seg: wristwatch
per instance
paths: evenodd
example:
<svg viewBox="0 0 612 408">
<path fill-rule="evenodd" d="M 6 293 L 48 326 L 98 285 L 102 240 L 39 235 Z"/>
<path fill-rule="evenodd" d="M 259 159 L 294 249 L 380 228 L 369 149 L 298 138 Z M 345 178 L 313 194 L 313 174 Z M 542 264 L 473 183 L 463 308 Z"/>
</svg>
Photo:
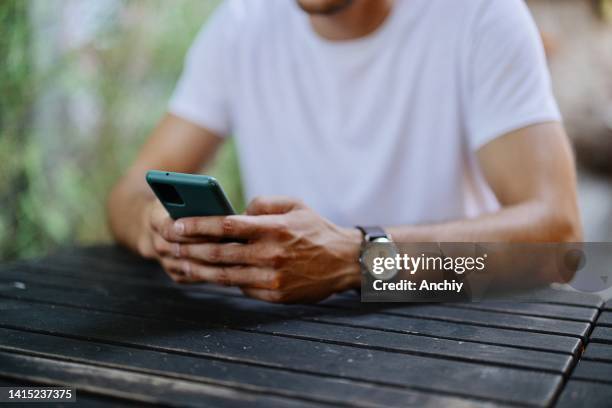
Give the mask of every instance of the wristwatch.
<svg viewBox="0 0 612 408">
<path fill-rule="evenodd" d="M 375 270 L 374 265 L 376 258 L 395 258 L 398 253 L 397 249 L 390 236 L 380 226 L 355 226 L 364 234 L 360 251 L 359 261 L 362 268 L 362 272 L 368 273 L 376 279 L 384 280 L 388 280 L 392 278 L 398 273 L 396 267 L 390 268 L 381 268 L 385 270 Z"/>
</svg>

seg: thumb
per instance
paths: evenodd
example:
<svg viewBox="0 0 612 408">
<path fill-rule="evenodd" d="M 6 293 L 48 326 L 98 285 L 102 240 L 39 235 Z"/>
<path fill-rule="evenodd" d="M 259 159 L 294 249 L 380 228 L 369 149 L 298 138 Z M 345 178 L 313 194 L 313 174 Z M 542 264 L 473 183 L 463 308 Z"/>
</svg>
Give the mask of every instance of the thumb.
<svg viewBox="0 0 612 408">
<path fill-rule="evenodd" d="M 261 196 L 253 199 L 248 205 L 246 209 L 246 214 L 251 215 L 279 214 L 283 214 L 304 206 L 304 205 L 300 200 L 285 196 L 267 196 L 265 197 Z"/>
</svg>

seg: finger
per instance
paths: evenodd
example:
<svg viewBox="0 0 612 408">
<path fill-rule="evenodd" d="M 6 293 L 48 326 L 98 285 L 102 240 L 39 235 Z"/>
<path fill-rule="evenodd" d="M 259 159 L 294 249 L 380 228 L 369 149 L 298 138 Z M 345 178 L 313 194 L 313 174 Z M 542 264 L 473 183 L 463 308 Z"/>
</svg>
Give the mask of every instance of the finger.
<svg viewBox="0 0 612 408">
<path fill-rule="evenodd" d="M 312 292 L 301 290 L 284 290 L 264 288 L 259 288 L 246 287 L 241 288 L 244 294 L 250 297 L 260 300 L 273 303 L 316 303 L 328 297 L 330 293 L 325 291 L 323 292 L 320 291 Z"/>
<path fill-rule="evenodd" d="M 238 264 L 249 265 L 262 265 L 272 262 L 277 251 L 259 244 L 221 243 L 197 243 L 195 244 L 176 244 L 178 247 L 178 256 L 195 260 L 210 264 L 215 264 L 234 265 Z"/>
<path fill-rule="evenodd" d="M 247 205 L 246 214 L 251 215 L 278 214 L 284 214 L 296 208 L 305 206 L 300 200 L 286 196 L 257 196 Z"/>
<path fill-rule="evenodd" d="M 261 288 L 243 287 L 242 290 L 244 294 L 255 299 L 273 303 L 288 303 L 287 295 L 284 291 L 269 289 Z"/>
<path fill-rule="evenodd" d="M 188 237 L 181 234 L 177 233 L 177 229 L 175 226 L 176 221 L 171 218 L 166 214 L 165 216 L 154 218 L 152 219 L 151 224 L 153 231 L 160 235 L 165 241 L 173 243 L 186 243 L 202 241 L 192 237 Z"/>
<path fill-rule="evenodd" d="M 161 263 L 168 274 L 176 281 L 182 283 L 207 282 L 230 286 L 239 286 L 253 288 L 275 289 L 280 286 L 280 280 L 277 272 L 271 269 L 243 266 L 222 266 L 206 265 L 191 261 L 182 259 L 168 258 L 162 258 Z"/>
<path fill-rule="evenodd" d="M 167 211 L 160 205 L 156 205 L 151 212 L 150 217 L 150 223 L 152 227 L 155 231 L 161 231 L 166 228 L 170 228 L 172 226 L 173 222 L 172 218 L 169 216 Z"/>
<path fill-rule="evenodd" d="M 182 260 L 170 258 L 163 258 L 162 264 L 167 272 L 175 276 L 182 282 L 207 282 L 230 286 L 238 286 L 273 289 L 278 288 L 280 284 L 277 272 L 271 269 L 245 266 L 229 266 L 207 265 L 187 260 Z"/>
<path fill-rule="evenodd" d="M 180 257 L 180 243 L 166 241 L 161 235 L 157 234 L 153 234 L 153 246 L 158 256 L 165 257 Z"/>
<path fill-rule="evenodd" d="M 277 272 L 271 269 L 248 266 L 231 266 L 209 265 L 191 262 L 188 262 L 189 274 L 193 279 L 206 282 L 229 286 L 237 286 L 255 288 L 273 289 L 279 287 L 279 280 Z"/>
<path fill-rule="evenodd" d="M 185 268 L 183 265 L 186 261 L 178 260 L 174 258 L 161 258 L 160 263 L 165 271 L 169 276 L 172 280 L 178 283 L 186 283 L 193 282 L 192 277 L 184 272 Z"/>
<path fill-rule="evenodd" d="M 184 218 L 174 222 L 172 233 L 179 237 L 198 237 L 205 236 L 210 237 L 248 239 L 254 237 L 263 232 L 265 225 L 265 220 L 259 220 L 255 217 L 240 215 L 233 215 L 231 216 L 213 216 Z"/>
<path fill-rule="evenodd" d="M 191 281 L 181 272 L 168 272 L 167 270 L 167 274 L 174 282 L 179 283 L 190 283 Z"/>
</svg>

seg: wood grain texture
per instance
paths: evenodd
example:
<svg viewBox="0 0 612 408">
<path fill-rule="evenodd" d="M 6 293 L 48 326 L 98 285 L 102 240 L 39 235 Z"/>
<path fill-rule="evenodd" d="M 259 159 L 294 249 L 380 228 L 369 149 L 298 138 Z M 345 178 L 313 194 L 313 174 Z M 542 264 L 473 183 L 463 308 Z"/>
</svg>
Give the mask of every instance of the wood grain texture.
<svg viewBox="0 0 612 408">
<path fill-rule="evenodd" d="M 162 322 L 155 320 L 80 309 L 0 299 L 0 326 L 41 331 L 46 333 L 69 336 L 84 339 L 138 346 L 155 350 L 235 361 L 294 370 L 307 373 L 353 379 L 398 386 L 410 386 L 416 389 L 470 396 L 510 402 L 523 402 L 540 405 L 549 400 L 561 381 L 561 376 L 541 372 L 483 365 L 412 355 L 401 354 L 298 339 L 284 339 L 257 333 L 241 333 L 228 329 L 204 328 L 200 325 L 180 321 Z M 521 395 L 514 392 L 515 388 L 522 389 Z"/>
<path fill-rule="evenodd" d="M 77 276 L 56 275 L 48 269 L 27 269 L 23 268 L 18 271 L 7 271 L 3 274 L 7 279 L 4 285 L 9 286 L 29 280 L 68 287 L 73 287 L 76 291 L 90 289 L 104 295 L 114 295 L 139 300 L 143 295 L 156 305 L 159 301 L 180 303 L 197 299 L 201 301 L 198 307 L 209 304 L 216 309 L 220 304 L 250 315 L 256 312 L 269 313 L 293 318 L 358 327 L 456 340 L 537 350 L 576 353 L 581 347 L 581 339 L 555 334 L 530 333 L 525 331 L 473 325 L 468 322 L 423 319 L 397 315 L 381 314 L 387 306 L 360 305 L 354 297 L 351 309 L 326 308 L 315 306 L 286 306 L 272 305 L 244 298 L 240 293 L 230 289 L 220 293 L 206 285 L 189 286 L 185 289 L 180 289 L 173 285 L 161 285 L 143 281 L 129 282 L 124 276 L 118 286 L 116 278 L 109 277 L 102 271 L 97 274 L 97 278 L 81 279 Z"/>
<path fill-rule="evenodd" d="M 160 307 L 121 297 L 102 296 L 95 294 L 87 294 L 85 290 L 70 293 L 56 288 L 40 287 L 29 282 L 24 289 L 9 287 L 0 292 L 0 296 L 8 296 L 19 299 L 40 301 L 78 307 L 84 307 L 152 318 L 185 320 L 210 326 L 214 325 L 248 329 L 255 332 L 274 334 L 280 336 L 323 341 L 354 346 L 438 357 L 511 366 L 521 368 L 530 368 L 562 373 L 568 370 L 572 360 L 569 351 L 565 354 L 528 350 L 519 352 L 515 349 L 503 346 L 491 345 L 389 332 L 371 329 L 347 327 L 308 321 L 300 321 L 266 314 L 248 313 L 223 306 L 216 302 L 212 304 L 196 301 L 179 305 L 173 304 L 164 304 Z"/>
<path fill-rule="evenodd" d="M 585 352 L 582 356 L 583 359 L 592 360 L 598 360 L 612 363 L 612 344 L 590 343 L 587 347 Z"/>
<path fill-rule="evenodd" d="M 557 407 L 562 408 L 574 408 L 578 407 L 601 408 L 609 408 L 612 400 L 612 385 L 571 379 L 566 385 L 557 403 Z"/>
<path fill-rule="evenodd" d="M 178 379 L 170 379 L 148 374 L 143 374 L 125 370 L 95 366 L 61 360 L 10 353 L 0 352 L 0 371 L 3 376 L 63 386 L 73 386 L 89 392 L 146 403 L 171 405 L 179 403 L 184 406 L 194 406 L 241 407 L 245 405 L 267 407 L 271 406 L 290 407 L 312 406 L 316 404 L 296 400 L 244 392 L 237 392 L 228 387 L 215 386 Z"/>
<path fill-rule="evenodd" d="M 129 399 L 121 399 L 104 395 L 90 393 L 78 388 L 76 389 L 78 404 L 71 403 L 63 404 L 54 404 L 38 403 L 34 406 L 41 407 L 53 406 L 60 407 L 99 408 L 103 407 L 122 408 L 129 408 L 142 407 L 142 403 L 137 402 Z M 39 387 L 43 388 L 51 386 L 58 386 L 53 383 L 45 382 L 38 382 L 31 380 L 16 380 L 3 377 L 0 371 L 0 387 Z M 14 403 L 5 405 L 8 407 L 32 407 L 31 403 Z M 16 375 L 10 374 L 14 377 Z"/>
<path fill-rule="evenodd" d="M 28 381 L 52 384 L 75 383 L 94 406 L 113 405 L 110 401 L 138 404 L 145 403 L 220 406 L 246 405 L 287 406 L 452 406 L 479 407 L 512 404 L 547 407 L 561 394 L 559 402 L 566 404 L 593 384 L 605 385 L 610 363 L 606 314 L 602 314 L 593 338 L 568 384 L 573 384 L 570 394 L 562 391 L 564 376 L 570 373 L 603 303 L 596 297 L 582 293 L 541 290 L 530 293 L 519 302 L 512 301 L 438 305 L 360 304 L 357 294 L 346 292 L 317 305 L 271 305 L 243 297 L 236 289 L 204 285 L 179 285 L 172 283 L 157 265 L 142 260 L 119 247 L 73 248 L 48 258 L 0 265 L 0 382 Z"/>
<path fill-rule="evenodd" d="M 597 320 L 597 325 L 602 326 L 612 327 L 612 311 L 606 311 L 604 310 L 599 316 Z"/>
<path fill-rule="evenodd" d="M 604 382 L 612 385 L 612 363 L 599 361 L 580 360 L 572 373 L 572 379 L 588 380 L 598 382 Z"/>
<path fill-rule="evenodd" d="M 418 304 L 407 307 L 405 305 L 399 306 L 391 306 L 384 309 L 383 313 L 404 316 L 424 318 L 443 321 L 448 321 L 461 322 L 488 327 L 515 329 L 540 333 L 559 334 L 574 336 L 584 339 L 589 329 L 589 323 L 585 322 L 570 321 L 547 318 L 517 315 L 511 314 L 503 314 L 487 311 L 468 309 L 459 309 L 446 306 L 430 305 L 422 305 Z"/>
<path fill-rule="evenodd" d="M 586 349 L 572 371 L 568 382 L 562 391 L 558 399 L 557 407 L 573 407 L 577 406 L 600 407 L 612 407 L 612 311 L 605 310 L 611 302 L 602 305 L 601 312 L 594 323 L 594 328 L 590 334 Z"/>
<path fill-rule="evenodd" d="M 496 312 L 529 316 L 586 322 L 594 322 L 598 312 L 597 308 L 593 307 L 575 306 L 554 304 L 519 302 L 503 302 L 488 301 L 484 302 L 447 304 L 446 306 Z"/>
<path fill-rule="evenodd" d="M 596 326 L 593 331 L 590 338 L 591 342 L 597 342 L 601 343 L 612 344 L 612 327 L 600 326 Z"/>
<path fill-rule="evenodd" d="M 22 353 L 36 354 L 44 357 L 69 359 L 73 361 L 154 374 L 171 378 L 180 378 L 198 382 L 223 385 L 239 390 L 244 389 L 257 391 L 263 393 L 288 397 L 335 405 L 368 406 L 486 406 L 485 402 L 428 393 L 371 383 L 313 375 L 292 371 L 216 359 L 211 359 L 97 342 L 0 328 L 0 336 L 3 340 L 0 350 Z"/>
</svg>

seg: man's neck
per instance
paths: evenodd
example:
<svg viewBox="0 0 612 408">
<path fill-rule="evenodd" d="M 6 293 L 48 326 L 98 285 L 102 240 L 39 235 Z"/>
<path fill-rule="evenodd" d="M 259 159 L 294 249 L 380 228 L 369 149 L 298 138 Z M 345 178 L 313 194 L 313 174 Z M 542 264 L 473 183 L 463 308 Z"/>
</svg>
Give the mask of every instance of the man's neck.
<svg viewBox="0 0 612 408">
<path fill-rule="evenodd" d="M 334 41 L 339 41 L 359 38 L 367 35 L 373 32 L 382 25 L 390 13 L 393 5 L 393 0 L 361 0 L 356 2 L 349 7 L 335 14 L 329 15 L 311 15 L 310 20 L 312 27 L 317 34 L 326 39 Z"/>
</svg>

